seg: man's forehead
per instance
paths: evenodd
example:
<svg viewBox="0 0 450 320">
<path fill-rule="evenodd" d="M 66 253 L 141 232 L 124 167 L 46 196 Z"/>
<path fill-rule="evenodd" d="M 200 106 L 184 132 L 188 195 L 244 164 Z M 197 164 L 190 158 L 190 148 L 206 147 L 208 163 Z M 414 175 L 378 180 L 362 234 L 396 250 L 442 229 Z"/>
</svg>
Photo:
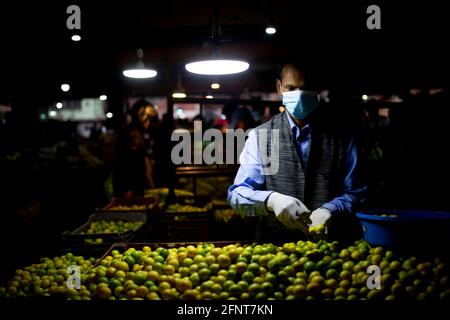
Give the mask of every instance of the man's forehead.
<svg viewBox="0 0 450 320">
<path fill-rule="evenodd" d="M 291 65 L 285 65 L 287 66 L 283 67 L 281 75 L 282 79 L 288 81 L 288 80 L 295 81 L 303 80 L 303 72 Z"/>
</svg>

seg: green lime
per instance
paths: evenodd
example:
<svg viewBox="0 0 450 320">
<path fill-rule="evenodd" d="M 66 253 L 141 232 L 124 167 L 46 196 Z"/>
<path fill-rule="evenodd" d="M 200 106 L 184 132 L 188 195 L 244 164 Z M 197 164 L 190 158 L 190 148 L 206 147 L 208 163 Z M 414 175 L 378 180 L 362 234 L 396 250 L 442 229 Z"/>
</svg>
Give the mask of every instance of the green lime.
<svg viewBox="0 0 450 320">
<path fill-rule="evenodd" d="M 131 267 L 136 263 L 134 258 L 131 256 L 126 256 L 124 260 L 128 265 L 130 267 Z"/>
<path fill-rule="evenodd" d="M 351 254 L 349 250 L 347 249 L 343 249 L 340 253 L 339 255 L 341 259 L 342 258 L 345 261 L 350 259 L 351 258 Z"/>
<path fill-rule="evenodd" d="M 211 274 L 211 271 L 208 269 L 206 268 L 202 268 L 204 269 L 200 269 L 198 273 L 201 281 L 205 281 L 209 279 Z"/>
<path fill-rule="evenodd" d="M 287 282 L 289 280 L 289 276 L 284 270 L 280 270 L 277 275 L 278 280 L 281 282 Z"/>
<path fill-rule="evenodd" d="M 325 275 L 326 279 L 337 279 L 339 275 L 339 273 L 334 269 L 329 269 L 327 270 Z"/>
<path fill-rule="evenodd" d="M 340 276 L 339 274 L 340 279 L 345 280 L 351 280 L 352 278 L 352 274 L 351 272 L 347 270 L 343 270 L 340 274 Z"/>
<path fill-rule="evenodd" d="M 326 280 L 325 281 L 325 285 L 329 288 L 333 289 L 337 287 L 338 285 L 338 281 L 335 279 L 328 279 Z"/>
<path fill-rule="evenodd" d="M 340 287 L 336 288 L 338 289 L 335 289 L 334 293 L 335 297 L 340 296 L 341 296 L 345 297 L 347 292 L 346 291 L 344 288 Z"/>
<path fill-rule="evenodd" d="M 353 261 L 346 261 L 342 266 L 343 270 L 345 270 L 351 272 L 353 271 L 355 265 Z"/>
<path fill-rule="evenodd" d="M 247 292 L 249 286 L 248 282 L 244 281 L 245 280 L 242 280 L 238 281 L 237 285 L 241 288 L 242 292 Z"/>
<path fill-rule="evenodd" d="M 260 292 L 256 294 L 255 299 L 258 300 L 267 300 L 267 296 L 264 292 Z"/>
<path fill-rule="evenodd" d="M 337 259 L 332 261 L 331 261 L 329 265 L 329 267 L 338 271 L 340 271 L 342 268 L 343 261 L 341 259 Z"/>
<path fill-rule="evenodd" d="M 272 284 L 273 283 L 271 283 L 267 281 L 261 284 L 261 290 L 268 295 L 269 295 L 273 292 L 274 288 Z"/>
<path fill-rule="evenodd" d="M 289 276 L 294 276 L 295 274 L 295 270 L 293 266 L 289 265 L 285 267 L 284 267 L 283 271 L 285 271 L 288 275 Z"/>
<path fill-rule="evenodd" d="M 259 275 L 260 268 L 259 264 L 255 263 L 250 263 L 247 268 L 247 271 L 252 272 L 255 276 L 258 275 Z"/>
<path fill-rule="evenodd" d="M 230 280 L 227 280 L 223 285 L 223 289 L 228 292 L 231 286 L 235 284 L 234 281 Z"/>
<path fill-rule="evenodd" d="M 267 273 L 265 277 L 265 280 L 273 284 L 273 285 L 277 283 L 277 276 L 271 273 Z"/>
<path fill-rule="evenodd" d="M 253 284 L 249 285 L 248 290 L 248 294 L 249 292 L 250 296 L 254 297 L 259 293 L 261 289 L 260 285 L 256 283 L 251 283 Z"/>
<path fill-rule="evenodd" d="M 241 278 L 248 283 L 252 283 L 254 278 L 255 277 L 253 273 L 249 271 L 247 271 L 242 274 Z"/>
<path fill-rule="evenodd" d="M 304 265 L 304 270 L 306 273 L 310 273 L 315 270 L 315 263 L 311 261 L 307 261 Z"/>
</svg>

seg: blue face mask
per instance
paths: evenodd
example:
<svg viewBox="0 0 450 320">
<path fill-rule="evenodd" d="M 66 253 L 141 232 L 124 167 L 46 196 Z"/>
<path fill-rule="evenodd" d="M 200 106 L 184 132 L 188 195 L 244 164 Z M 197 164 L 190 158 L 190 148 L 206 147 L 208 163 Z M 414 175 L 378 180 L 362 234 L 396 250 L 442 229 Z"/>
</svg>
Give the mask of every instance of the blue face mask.
<svg viewBox="0 0 450 320">
<path fill-rule="evenodd" d="M 319 96 L 316 92 L 299 90 L 295 90 L 293 91 L 283 92 L 283 104 L 286 108 L 288 112 L 292 114 L 296 119 L 302 120 L 306 118 L 310 114 L 318 107 L 319 103 Z"/>
</svg>

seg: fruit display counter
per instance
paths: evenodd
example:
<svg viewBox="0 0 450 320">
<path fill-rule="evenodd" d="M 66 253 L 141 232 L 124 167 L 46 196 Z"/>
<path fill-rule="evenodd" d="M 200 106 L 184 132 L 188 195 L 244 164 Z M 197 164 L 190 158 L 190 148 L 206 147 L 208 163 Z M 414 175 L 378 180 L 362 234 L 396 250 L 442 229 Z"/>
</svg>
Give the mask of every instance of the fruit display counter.
<svg viewBox="0 0 450 320">
<path fill-rule="evenodd" d="M 279 244 L 237 243 L 223 243 L 123 244 L 113 246 L 99 259 L 70 255 L 52 258 L 43 258 L 38 263 L 16 270 L 4 287 L 0 287 L 0 296 L 9 298 L 43 296 L 79 300 L 203 300 L 207 299 L 232 300 L 423 300 L 450 300 L 448 257 L 434 257 L 404 256 L 382 247 L 372 247 L 362 240 L 349 245 L 321 240 L 317 242 L 302 241 Z M 80 267 L 80 289 L 67 288 L 67 280 L 71 277 L 66 268 L 74 265 Z"/>
</svg>

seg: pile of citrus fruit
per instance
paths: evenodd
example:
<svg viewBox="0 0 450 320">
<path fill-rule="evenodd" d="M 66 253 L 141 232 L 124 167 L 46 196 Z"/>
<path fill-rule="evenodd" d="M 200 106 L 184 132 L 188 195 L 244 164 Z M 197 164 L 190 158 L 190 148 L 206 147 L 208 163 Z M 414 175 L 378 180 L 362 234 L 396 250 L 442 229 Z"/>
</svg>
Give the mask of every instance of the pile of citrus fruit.
<svg viewBox="0 0 450 320">
<path fill-rule="evenodd" d="M 157 197 L 161 199 L 165 199 L 168 195 L 169 193 L 169 189 L 167 188 L 157 188 L 155 189 L 150 189 L 145 191 L 145 197 Z M 184 190 L 179 189 L 175 189 L 174 192 L 176 197 L 181 196 L 195 196 L 192 192 Z"/>
<path fill-rule="evenodd" d="M 170 213 L 190 212 L 206 212 L 208 211 L 208 207 L 207 206 L 203 207 L 200 207 L 187 204 L 188 205 L 184 205 L 177 203 L 175 204 L 169 205 L 167 208 L 167 212 Z"/>
<path fill-rule="evenodd" d="M 77 296 L 81 296 L 86 294 L 83 290 L 69 289 L 67 286 L 67 280 L 69 276 L 68 271 L 69 266 L 78 266 L 80 269 L 81 281 L 85 283 L 87 273 L 95 265 L 95 258 L 86 259 L 69 253 L 63 256 L 51 259 L 46 257 L 41 259 L 39 263 L 33 264 L 22 269 L 17 269 L 14 274 L 13 278 L 9 281 L 7 287 L 0 287 L 0 297 L 19 297 L 42 296 L 60 296 L 69 299 Z"/>
<path fill-rule="evenodd" d="M 111 220 L 97 220 L 99 221 L 94 221 L 89 224 L 89 229 L 82 233 L 87 234 L 92 234 L 115 233 L 123 233 L 127 231 L 135 231 L 143 225 L 143 221 L 139 221 L 131 222 L 133 221 Z"/>
<path fill-rule="evenodd" d="M 227 223 L 236 218 L 238 219 L 243 218 L 240 214 L 238 214 L 235 210 L 230 208 L 231 209 L 218 209 L 214 210 L 214 220 L 222 222 Z"/>
<path fill-rule="evenodd" d="M 68 256 L 52 259 L 44 258 L 40 264 L 18 270 L 5 288 L 0 289 L 0 294 L 8 297 L 42 295 L 60 296 L 70 299 L 97 299 L 170 300 L 175 299 L 192 300 L 207 299 L 254 300 L 279 299 L 321 300 L 325 299 L 348 300 L 448 300 L 450 296 L 449 272 L 448 266 L 442 258 L 422 259 L 415 257 L 401 257 L 381 247 L 371 248 L 365 241 L 359 241 L 350 246 L 342 247 L 336 242 L 321 241 L 317 242 L 302 241 L 280 245 L 268 244 L 232 244 L 222 247 L 212 244 L 200 244 L 166 249 L 162 247 L 152 249 L 147 246 L 140 248 L 130 248 L 122 252 L 114 250 L 92 267 L 92 260 L 85 260 L 81 257 Z M 63 282 L 69 275 L 63 269 L 72 263 L 81 266 L 82 272 L 80 290 L 67 289 Z M 367 271 L 375 266 L 379 271 L 379 275 Z"/>
<path fill-rule="evenodd" d="M 117 211 L 140 211 L 149 209 L 153 209 L 155 205 L 154 204 L 144 205 L 139 205 L 136 204 L 132 205 L 119 205 L 108 208 L 108 210 Z"/>
</svg>

